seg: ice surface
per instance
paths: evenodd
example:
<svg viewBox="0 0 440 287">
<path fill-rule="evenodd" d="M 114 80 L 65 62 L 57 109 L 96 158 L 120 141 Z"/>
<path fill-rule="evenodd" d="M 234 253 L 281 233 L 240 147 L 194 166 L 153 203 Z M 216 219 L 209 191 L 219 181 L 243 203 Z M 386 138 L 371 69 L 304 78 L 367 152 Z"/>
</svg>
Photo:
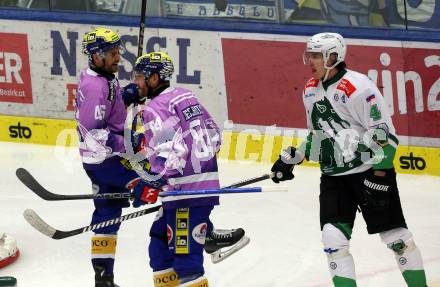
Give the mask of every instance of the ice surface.
<svg viewBox="0 0 440 287">
<path fill-rule="evenodd" d="M 22 212 L 27 208 L 32 208 L 52 226 L 62 230 L 69 230 L 89 224 L 93 204 L 89 200 L 57 202 L 48 202 L 39 198 L 18 181 L 14 171 L 19 167 L 27 168 L 48 190 L 65 194 L 91 193 L 91 185 L 81 166 L 77 149 L 57 149 L 48 146 L 25 144 L 0 143 L 0 231 L 9 233 L 17 239 L 21 255 L 17 262 L 0 270 L 0 276 L 10 275 L 18 277 L 18 287 L 80 287 L 93 286 L 93 274 L 90 262 L 90 233 L 61 240 L 53 240 L 37 232 L 23 219 Z M 284 193 L 244 194 L 222 195 L 221 206 L 215 208 L 212 219 L 218 228 L 244 227 L 252 242 L 245 248 L 219 264 L 213 265 L 206 254 L 206 275 L 213 287 L 318 287 L 331 286 L 326 265 L 326 258 L 322 250 L 318 211 L 319 172 L 317 168 L 300 167 L 295 169 L 296 178 L 287 184 L 289 191 Z M 429 286 L 440 286 L 440 177 L 404 175 L 398 174 L 398 181 L 407 222 L 424 257 Z M 380 240 L 377 235 L 368 235 L 362 217 L 358 216 L 351 242 L 351 251 L 354 257 L 360 287 L 398 287 L 406 286 L 395 263 L 393 255 Z M 123 287 L 153 286 L 147 255 L 148 231 L 153 219 L 152 214 L 123 223 L 119 235 L 117 258 L 115 269 L 115 281 Z M 220 172 L 222 185 L 267 173 L 270 168 L 269 164 L 220 161 Z M 270 180 L 257 185 L 274 185 Z"/>
</svg>

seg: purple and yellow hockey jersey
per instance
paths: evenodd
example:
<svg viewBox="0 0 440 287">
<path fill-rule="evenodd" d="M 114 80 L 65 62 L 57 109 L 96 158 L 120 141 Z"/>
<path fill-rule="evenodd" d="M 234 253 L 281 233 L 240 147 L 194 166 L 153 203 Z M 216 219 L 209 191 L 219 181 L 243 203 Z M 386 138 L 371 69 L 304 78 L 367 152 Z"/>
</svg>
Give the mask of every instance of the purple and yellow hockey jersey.
<svg viewBox="0 0 440 287">
<path fill-rule="evenodd" d="M 221 144 L 221 135 L 218 127 L 208 112 L 199 102 L 191 91 L 183 88 L 170 88 L 165 89 L 159 96 L 154 98 L 145 106 L 142 114 L 147 145 L 147 156 L 150 162 L 152 172 L 160 174 L 168 183 L 170 190 L 193 190 L 219 188 L 218 170 L 216 156 Z M 177 196 L 162 198 L 164 208 L 186 207 L 219 204 L 218 196 L 206 195 L 199 195 L 195 196 Z"/>
<path fill-rule="evenodd" d="M 120 93 L 120 86 L 115 76 L 104 76 L 97 73 L 91 69 L 88 68 L 81 71 L 80 79 L 76 96 L 76 111 L 75 115 L 80 143 L 80 153 L 83 163 L 85 169 L 95 169 L 101 166 L 113 163 L 120 158 L 116 155 L 125 151 L 124 142 L 124 125 L 126 117 L 126 109 Z"/>
</svg>

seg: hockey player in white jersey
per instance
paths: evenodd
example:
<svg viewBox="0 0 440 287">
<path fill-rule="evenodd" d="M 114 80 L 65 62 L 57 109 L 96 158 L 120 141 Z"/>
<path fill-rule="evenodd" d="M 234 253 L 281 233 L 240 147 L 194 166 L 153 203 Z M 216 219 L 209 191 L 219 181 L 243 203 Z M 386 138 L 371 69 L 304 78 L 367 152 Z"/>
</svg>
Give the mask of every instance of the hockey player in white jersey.
<svg viewBox="0 0 440 287">
<path fill-rule="evenodd" d="M 357 209 L 360 208 L 369 234 L 379 234 L 381 239 L 394 255 L 408 287 L 426 287 L 426 279 L 421 254 L 414 241 L 412 233 L 407 228 L 400 201 L 393 161 L 398 143 L 394 126 L 384 99 L 377 87 L 366 75 L 347 69 L 344 61 L 347 48 L 342 36 L 335 33 L 320 33 L 311 37 L 307 44 L 303 62 L 310 67 L 313 77 L 306 83 L 303 93 L 309 135 L 298 149 L 291 147 L 284 151 L 272 167 L 272 171 L 276 173 L 275 182 L 293 179 L 293 168 L 304 160 L 318 161 L 321 167 L 320 202 L 320 219 L 324 249 L 328 259 L 328 267 L 335 287 L 356 287 L 355 268 L 354 261 L 348 248 Z"/>
</svg>

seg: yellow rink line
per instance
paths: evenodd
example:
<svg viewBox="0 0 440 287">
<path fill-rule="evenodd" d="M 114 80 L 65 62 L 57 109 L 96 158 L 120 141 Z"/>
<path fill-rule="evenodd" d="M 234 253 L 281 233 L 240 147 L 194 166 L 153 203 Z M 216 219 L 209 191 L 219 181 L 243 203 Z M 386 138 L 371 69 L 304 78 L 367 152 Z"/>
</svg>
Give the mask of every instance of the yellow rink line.
<svg viewBox="0 0 440 287">
<path fill-rule="evenodd" d="M 41 144 L 63 146 L 78 146 L 78 141 L 75 121 L 69 120 L 51 119 L 0 115 L 0 141 Z M 301 139 L 294 137 L 251 134 L 252 133 L 224 131 L 222 135 L 223 140 L 222 148 L 219 153 L 219 158 L 233 160 L 248 160 L 260 162 L 274 162 L 282 149 L 290 145 L 296 146 L 300 143 Z M 399 146 L 396 155 L 394 164 L 398 172 L 403 173 L 440 175 L 440 148 L 408 146 Z M 305 165 L 317 166 L 317 163 L 305 163 Z"/>
</svg>

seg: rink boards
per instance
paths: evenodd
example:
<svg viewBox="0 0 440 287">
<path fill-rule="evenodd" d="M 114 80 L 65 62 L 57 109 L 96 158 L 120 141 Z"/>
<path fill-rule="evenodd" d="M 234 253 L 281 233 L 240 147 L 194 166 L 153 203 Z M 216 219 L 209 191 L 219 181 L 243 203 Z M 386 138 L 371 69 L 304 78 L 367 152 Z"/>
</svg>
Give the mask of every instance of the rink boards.
<svg viewBox="0 0 440 287">
<path fill-rule="evenodd" d="M 274 26 L 261 26 L 268 33 L 244 32 L 239 29 L 204 28 L 204 22 L 200 22 L 194 29 L 168 26 L 159 26 L 145 29 L 144 46 L 146 51 L 161 50 L 170 54 L 175 64 L 175 73 L 171 84 L 191 89 L 210 112 L 223 131 L 224 144 L 219 157 L 240 160 L 274 161 L 282 148 L 304 138 L 306 125 L 304 108 L 301 97 L 304 84 L 310 76 L 310 72 L 302 63 L 302 55 L 306 41 L 315 28 L 302 26 L 290 34 L 276 30 Z M 88 22 L 81 18 L 70 23 L 60 23 L 57 17 L 48 21 L 9 20 L 3 19 L 0 23 L 0 93 L 1 141 L 26 142 L 64 146 L 68 146 L 77 142 L 74 121 L 74 101 L 80 70 L 87 66 L 87 59 L 81 52 L 80 45 L 82 34 L 97 26 L 97 21 Z M 429 42 L 429 37 L 410 39 L 416 32 L 404 34 L 390 30 L 370 31 L 371 39 L 366 36 L 356 36 L 356 29 L 339 30 L 347 37 L 348 47 L 347 61 L 349 68 L 365 73 L 378 85 L 390 109 L 400 142 L 395 164 L 400 172 L 440 174 L 440 43 L 437 38 Z M 137 47 L 137 27 L 132 23 L 115 20 L 115 24 L 107 25 L 120 34 L 126 49 L 122 55 L 118 75 L 122 86 L 130 80 Z"/>
<path fill-rule="evenodd" d="M 49 145 L 56 145 L 58 148 L 57 152 L 66 156 L 73 156 L 68 153 L 64 153 L 60 151 L 63 147 L 78 146 L 78 140 L 75 121 L 39 118 L 8 116 L 0 115 L 0 141 L 38 144 Z M 297 145 L 302 141 L 301 132 L 296 136 L 263 134 L 254 129 L 248 129 L 240 132 L 229 130 L 224 130 L 222 136 L 223 145 L 218 155 L 219 158 L 233 160 L 242 160 L 260 162 L 275 162 L 282 149 L 290 145 Z M 394 164 L 398 172 L 403 173 L 440 175 L 440 148 L 409 146 L 399 145 Z M 310 165 L 317 166 L 317 163 L 307 162 L 306 165 Z"/>
</svg>

